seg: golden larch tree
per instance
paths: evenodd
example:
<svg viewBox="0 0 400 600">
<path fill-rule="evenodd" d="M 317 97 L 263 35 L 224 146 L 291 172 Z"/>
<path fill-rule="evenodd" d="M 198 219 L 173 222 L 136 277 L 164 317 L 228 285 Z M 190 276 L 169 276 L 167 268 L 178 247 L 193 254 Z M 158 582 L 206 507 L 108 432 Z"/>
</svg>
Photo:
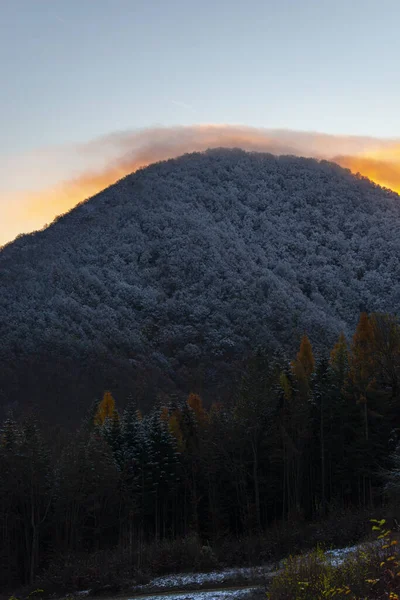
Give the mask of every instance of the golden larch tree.
<svg viewBox="0 0 400 600">
<path fill-rule="evenodd" d="M 292 397 L 292 388 L 288 377 L 285 372 L 282 371 L 280 374 L 279 381 L 280 381 L 280 385 L 284 393 L 285 400 L 290 401 Z"/>
<path fill-rule="evenodd" d="M 198 394 L 190 393 L 189 398 L 188 396 L 187 402 L 188 406 L 192 409 L 195 414 L 197 422 L 200 424 L 204 423 L 207 419 L 207 414 L 203 406 L 201 398 Z"/>
<path fill-rule="evenodd" d="M 111 392 L 107 391 L 104 394 L 103 398 L 98 407 L 95 415 L 94 420 L 95 425 L 99 425 L 99 426 L 103 425 L 107 418 L 114 419 L 114 413 L 116 413 L 115 402 Z"/>
<path fill-rule="evenodd" d="M 310 340 L 306 334 L 304 334 L 301 339 L 300 348 L 295 360 L 291 364 L 293 373 L 298 381 L 304 381 L 308 383 L 311 376 L 315 370 L 315 361 Z"/>
<path fill-rule="evenodd" d="M 160 414 L 160 420 L 164 423 L 168 423 L 169 419 L 169 411 L 167 407 L 165 406 L 164 405 L 161 409 Z"/>
</svg>

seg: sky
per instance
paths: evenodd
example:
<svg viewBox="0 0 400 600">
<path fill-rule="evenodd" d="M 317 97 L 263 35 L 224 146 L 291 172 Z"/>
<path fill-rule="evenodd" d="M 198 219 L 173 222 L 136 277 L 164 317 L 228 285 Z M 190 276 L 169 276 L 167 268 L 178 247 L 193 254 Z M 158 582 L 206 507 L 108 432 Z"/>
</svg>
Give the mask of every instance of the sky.
<svg viewBox="0 0 400 600">
<path fill-rule="evenodd" d="M 397 26 L 400 21 L 400 1 L 394 0 L 176 0 L 0 0 L 0 245 L 17 234 L 40 224 L 24 217 L 23 193 L 30 194 L 81 176 L 84 171 L 109 170 L 109 161 L 121 160 L 121 140 L 132 139 L 132 132 L 158 130 L 161 126 L 176 133 L 176 126 L 209 125 L 237 125 L 259 129 L 319 132 L 347 138 L 351 136 L 400 140 L 400 80 L 399 73 L 400 39 Z M 59 209 L 56 191 L 47 217 L 54 217 Z M 365 152 L 370 152 L 371 146 L 365 143 Z"/>
</svg>

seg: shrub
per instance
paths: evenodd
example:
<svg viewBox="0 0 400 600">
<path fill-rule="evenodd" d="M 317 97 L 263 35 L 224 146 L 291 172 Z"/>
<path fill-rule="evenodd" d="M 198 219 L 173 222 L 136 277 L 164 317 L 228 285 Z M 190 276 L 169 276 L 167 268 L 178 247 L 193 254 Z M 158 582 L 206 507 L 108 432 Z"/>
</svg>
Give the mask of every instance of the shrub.
<svg viewBox="0 0 400 600">
<path fill-rule="evenodd" d="M 272 581 L 267 597 L 271 600 L 321 600 L 327 598 L 349 598 L 353 600 L 378 599 L 400 600 L 400 562 L 398 553 L 396 535 L 385 527 L 385 520 L 378 521 L 373 520 L 373 529 L 377 534 L 378 539 L 373 543 L 367 544 L 342 558 L 333 559 L 329 554 L 319 549 L 304 555 L 290 558 L 284 562 L 283 569 Z"/>
</svg>

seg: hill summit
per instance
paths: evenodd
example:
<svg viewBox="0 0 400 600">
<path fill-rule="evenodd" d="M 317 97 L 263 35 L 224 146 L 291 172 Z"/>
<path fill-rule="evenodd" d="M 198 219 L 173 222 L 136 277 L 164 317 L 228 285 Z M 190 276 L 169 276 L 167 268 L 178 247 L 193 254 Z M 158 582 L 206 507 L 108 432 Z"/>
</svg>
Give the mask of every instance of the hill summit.
<svg viewBox="0 0 400 600">
<path fill-rule="evenodd" d="M 164 391 L 217 385 L 221 371 L 259 344 L 272 350 L 285 350 L 306 331 L 318 348 L 329 346 L 341 330 L 350 335 L 361 310 L 398 312 L 400 304 L 400 197 L 331 163 L 311 159 L 220 149 L 187 155 L 150 166 L 127 177 L 60 217 L 43 231 L 19 237 L 0 251 L 0 393 L 3 406 L 19 406 L 30 401 L 52 407 L 56 414 L 75 410 L 105 389 L 149 399 Z"/>
</svg>

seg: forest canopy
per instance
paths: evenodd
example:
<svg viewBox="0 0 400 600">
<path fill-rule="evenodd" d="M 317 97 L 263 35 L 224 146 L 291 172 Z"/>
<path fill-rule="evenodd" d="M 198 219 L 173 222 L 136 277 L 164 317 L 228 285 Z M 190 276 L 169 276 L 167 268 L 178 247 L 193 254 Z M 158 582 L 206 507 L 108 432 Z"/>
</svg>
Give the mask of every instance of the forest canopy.
<svg viewBox="0 0 400 600">
<path fill-rule="evenodd" d="M 397 313 L 400 302 L 400 197 L 331 163 L 309 159 L 221 149 L 187 155 L 148 167 L 127 177 L 56 220 L 48 229 L 22 237 L 0 250 L 0 405 L 15 408 L 29 401 L 59 415 L 68 411 L 79 415 L 91 400 L 109 388 L 123 404 L 131 392 L 149 402 L 157 392 L 198 390 L 208 403 L 216 395 L 221 378 L 233 376 L 233 364 L 258 346 L 291 354 L 306 330 L 317 352 L 331 346 L 341 330 L 351 336 L 360 311 Z"/>
</svg>

